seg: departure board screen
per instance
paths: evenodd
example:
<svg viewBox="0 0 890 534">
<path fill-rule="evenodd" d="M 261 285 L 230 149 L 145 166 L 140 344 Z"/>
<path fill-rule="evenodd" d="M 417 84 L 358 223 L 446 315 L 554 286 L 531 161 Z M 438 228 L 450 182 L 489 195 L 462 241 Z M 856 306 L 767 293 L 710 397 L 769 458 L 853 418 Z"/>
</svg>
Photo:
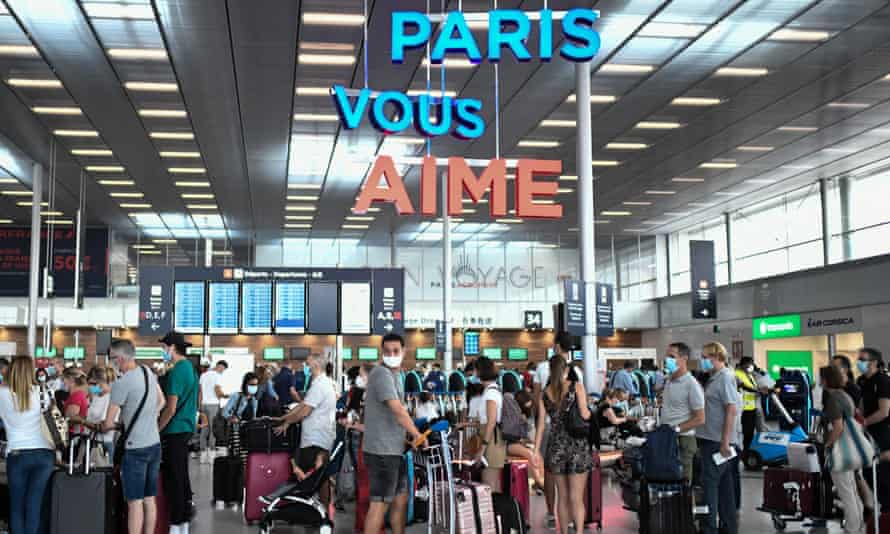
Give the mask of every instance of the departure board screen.
<svg viewBox="0 0 890 534">
<path fill-rule="evenodd" d="M 210 282 L 209 286 L 208 327 L 207 334 L 234 334 L 238 332 L 240 303 L 239 294 L 239 284 L 227 282 Z"/>
<path fill-rule="evenodd" d="M 464 354 L 470 356 L 470 355 L 474 356 L 479 355 L 480 345 L 480 335 L 478 331 L 466 331 L 464 334 Z"/>
<path fill-rule="evenodd" d="M 205 283 L 200 282 L 176 282 L 174 289 L 174 330 L 184 334 L 203 334 L 205 325 Z M 163 335 L 163 331 L 158 334 Z"/>
<path fill-rule="evenodd" d="M 345 334 L 370 334 L 371 326 L 371 285 L 366 282 L 343 282 L 340 287 L 341 303 L 341 322 L 340 333 Z"/>
<path fill-rule="evenodd" d="M 272 332 L 272 282 L 244 282 L 242 286 L 242 302 L 241 331 L 246 334 L 267 334 Z"/>
<path fill-rule="evenodd" d="M 275 287 L 275 332 L 281 334 L 305 334 L 306 320 L 306 286 L 304 282 L 276 282 Z"/>
<path fill-rule="evenodd" d="M 308 287 L 307 325 L 309 333 L 322 334 L 336 334 L 338 330 L 338 283 L 319 282 L 310 283 Z"/>
</svg>

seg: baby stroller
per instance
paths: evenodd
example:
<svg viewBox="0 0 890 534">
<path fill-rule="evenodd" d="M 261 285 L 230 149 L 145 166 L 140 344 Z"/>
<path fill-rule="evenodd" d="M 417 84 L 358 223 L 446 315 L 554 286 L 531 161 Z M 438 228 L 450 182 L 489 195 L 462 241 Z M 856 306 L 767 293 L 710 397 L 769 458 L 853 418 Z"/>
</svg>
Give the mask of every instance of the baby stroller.
<svg viewBox="0 0 890 534">
<path fill-rule="evenodd" d="M 331 478 L 339 469 L 344 452 L 344 441 L 338 441 L 325 464 L 302 481 L 287 482 L 272 494 L 259 498 L 264 506 L 262 519 L 259 524 L 259 534 L 270 534 L 275 522 L 280 522 L 312 528 L 318 528 L 320 534 L 333 534 L 333 506 L 325 506 L 317 496 L 324 481 Z"/>
</svg>

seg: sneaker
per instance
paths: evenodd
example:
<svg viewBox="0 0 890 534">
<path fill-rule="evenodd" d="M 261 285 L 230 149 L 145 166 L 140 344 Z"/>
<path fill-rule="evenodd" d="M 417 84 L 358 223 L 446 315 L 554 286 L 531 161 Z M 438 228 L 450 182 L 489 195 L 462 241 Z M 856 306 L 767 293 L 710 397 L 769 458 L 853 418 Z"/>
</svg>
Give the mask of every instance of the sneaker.
<svg viewBox="0 0 890 534">
<path fill-rule="evenodd" d="M 548 514 L 547 518 L 546 523 L 548 529 L 552 529 L 556 528 L 556 519 L 554 515 Z"/>
</svg>

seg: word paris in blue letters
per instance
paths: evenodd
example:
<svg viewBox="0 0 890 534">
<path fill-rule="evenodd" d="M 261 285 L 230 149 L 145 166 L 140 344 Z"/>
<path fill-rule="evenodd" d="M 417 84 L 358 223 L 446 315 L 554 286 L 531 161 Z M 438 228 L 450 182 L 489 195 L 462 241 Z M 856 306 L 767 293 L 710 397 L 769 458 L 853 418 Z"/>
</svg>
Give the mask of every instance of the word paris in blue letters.
<svg viewBox="0 0 890 534">
<path fill-rule="evenodd" d="M 484 133 L 485 123 L 479 115 L 483 103 L 477 99 L 439 96 L 433 88 L 429 94 L 423 94 L 415 99 L 399 91 L 382 91 L 372 99 L 372 90 L 365 88 L 352 101 L 343 86 L 335 85 L 332 91 L 334 102 L 344 128 L 357 129 L 366 111 L 374 127 L 386 133 L 398 133 L 412 126 L 422 135 L 430 137 L 450 134 L 462 139 L 478 138 Z M 501 60 L 503 49 L 507 49 L 519 62 L 533 59 L 528 44 L 532 23 L 527 13 L 519 10 L 495 10 L 488 13 L 487 48 L 487 60 L 494 64 Z M 559 49 L 559 55 L 568 60 L 577 62 L 590 61 L 600 49 L 600 36 L 592 26 L 598 18 L 598 12 L 588 9 L 573 9 L 564 13 L 561 22 L 561 29 L 566 41 Z M 446 55 L 460 54 L 474 64 L 481 63 L 483 58 L 475 38 L 467 23 L 463 12 L 451 12 L 447 16 L 438 35 L 432 45 L 430 60 L 432 64 L 442 64 Z M 432 36 L 432 25 L 427 15 L 419 12 L 392 12 L 391 61 L 396 64 L 404 62 L 405 51 L 425 47 Z M 541 61 L 550 61 L 553 56 L 553 11 L 545 9 L 535 13 L 538 24 L 538 46 L 536 52 Z"/>
</svg>

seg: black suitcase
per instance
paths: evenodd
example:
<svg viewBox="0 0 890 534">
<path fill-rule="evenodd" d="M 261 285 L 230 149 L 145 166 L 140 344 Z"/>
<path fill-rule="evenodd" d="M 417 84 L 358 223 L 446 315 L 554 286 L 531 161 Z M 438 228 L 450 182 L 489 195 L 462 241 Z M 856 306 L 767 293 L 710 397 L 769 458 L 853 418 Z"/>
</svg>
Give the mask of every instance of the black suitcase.
<svg viewBox="0 0 890 534">
<path fill-rule="evenodd" d="M 265 453 L 278 452 L 284 452 L 293 453 L 299 446 L 299 425 L 291 425 L 286 433 L 280 436 L 273 432 L 275 424 L 264 417 L 240 424 L 240 446 L 247 452 L 261 452 Z"/>
<path fill-rule="evenodd" d="M 663 532 L 674 534 L 696 534 L 692 505 L 691 496 L 688 486 L 684 482 L 670 483 L 648 483 L 644 481 L 641 485 L 641 494 L 639 512 L 640 534 L 657 534 Z"/>
<path fill-rule="evenodd" d="M 74 467 L 74 454 L 76 440 L 72 440 L 69 453 L 69 465 L 67 470 L 57 470 L 53 475 L 51 481 L 51 500 L 49 521 L 51 534 L 80 534 L 85 532 L 100 534 L 116 534 L 119 530 L 120 521 L 118 505 L 118 490 L 112 468 L 100 468 L 92 469 L 89 464 L 90 452 L 89 440 L 87 440 L 84 469 L 79 473 Z"/>
<path fill-rule="evenodd" d="M 526 524 L 527 518 L 523 518 L 521 506 L 518 501 L 508 494 L 498 493 L 493 493 L 492 498 L 495 514 L 500 524 L 501 532 L 506 533 L 510 533 L 514 531 L 518 534 L 526 534 Z"/>
<path fill-rule="evenodd" d="M 244 480 L 244 465 L 239 457 L 226 456 L 214 459 L 213 470 L 213 500 L 228 503 L 234 503 L 241 502 L 243 496 Z"/>
</svg>

